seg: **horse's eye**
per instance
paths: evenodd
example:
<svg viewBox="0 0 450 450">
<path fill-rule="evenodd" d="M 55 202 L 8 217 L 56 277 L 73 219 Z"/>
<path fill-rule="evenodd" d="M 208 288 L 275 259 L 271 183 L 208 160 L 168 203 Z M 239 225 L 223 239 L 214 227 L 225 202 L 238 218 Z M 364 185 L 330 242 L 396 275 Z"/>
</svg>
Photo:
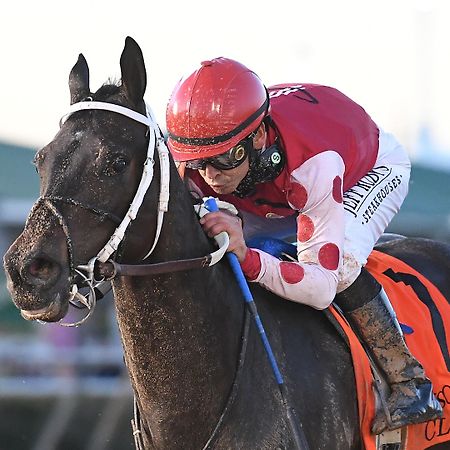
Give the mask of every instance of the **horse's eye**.
<svg viewBox="0 0 450 450">
<path fill-rule="evenodd" d="M 126 168 L 128 164 L 128 162 L 126 158 L 122 156 L 117 156 L 111 163 L 110 167 L 109 174 L 113 175 L 122 173 Z"/>
</svg>

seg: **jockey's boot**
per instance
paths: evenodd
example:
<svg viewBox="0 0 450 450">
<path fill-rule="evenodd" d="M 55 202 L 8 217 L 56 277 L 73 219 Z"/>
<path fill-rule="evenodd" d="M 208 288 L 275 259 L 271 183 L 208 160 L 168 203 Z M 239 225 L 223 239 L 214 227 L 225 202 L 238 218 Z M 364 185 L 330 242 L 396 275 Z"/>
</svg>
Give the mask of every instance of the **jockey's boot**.
<svg viewBox="0 0 450 450">
<path fill-rule="evenodd" d="M 423 367 L 412 355 L 406 345 L 401 328 L 387 296 L 382 287 L 364 267 L 354 283 L 336 297 L 336 302 L 344 312 L 348 320 L 361 339 L 374 362 L 384 374 L 391 391 L 385 405 L 385 411 L 380 411 L 372 425 L 372 432 L 377 435 L 387 429 L 393 430 L 408 425 L 428 421 L 442 416 L 442 407 L 433 394 L 431 381 L 426 377 Z"/>
</svg>

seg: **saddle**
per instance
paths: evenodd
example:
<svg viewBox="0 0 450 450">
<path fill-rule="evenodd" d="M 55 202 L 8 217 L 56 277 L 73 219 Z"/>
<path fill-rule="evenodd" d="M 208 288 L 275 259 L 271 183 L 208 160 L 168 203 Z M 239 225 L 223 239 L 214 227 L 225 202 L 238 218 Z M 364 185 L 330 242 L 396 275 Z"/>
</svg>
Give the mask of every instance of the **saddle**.
<svg viewBox="0 0 450 450">
<path fill-rule="evenodd" d="M 365 450 L 421 450 L 439 448 L 441 444 L 450 440 L 450 304 L 435 286 L 421 274 L 402 261 L 378 251 L 374 250 L 369 257 L 366 267 L 384 288 L 392 304 L 402 328 L 406 342 L 412 354 L 422 363 L 428 376 L 432 380 L 435 394 L 443 409 L 444 413 L 441 418 L 375 436 L 370 432 L 371 424 L 378 408 L 382 408 L 382 400 L 386 387 L 383 377 L 371 363 L 369 357 L 340 310 L 333 304 L 324 312 L 333 324 L 348 343 L 353 361 L 357 392 L 360 428 Z M 296 246 L 273 238 L 259 238 L 246 242 L 250 247 L 258 248 L 281 259 L 296 260 Z"/>
</svg>

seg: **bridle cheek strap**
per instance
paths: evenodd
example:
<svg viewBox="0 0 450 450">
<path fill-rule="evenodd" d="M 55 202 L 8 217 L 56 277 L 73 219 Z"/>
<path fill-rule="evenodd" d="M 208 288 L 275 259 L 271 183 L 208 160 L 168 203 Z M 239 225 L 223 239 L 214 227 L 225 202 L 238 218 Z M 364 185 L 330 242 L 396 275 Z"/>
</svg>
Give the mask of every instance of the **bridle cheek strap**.
<svg viewBox="0 0 450 450">
<path fill-rule="evenodd" d="M 157 127 L 159 134 L 157 138 L 157 146 L 160 164 L 160 190 L 158 206 L 157 226 L 154 241 L 152 246 L 146 255 L 142 259 L 144 260 L 148 258 L 155 248 L 159 239 L 163 223 L 164 213 L 168 211 L 168 206 L 170 194 L 170 170 L 169 151 L 161 134 Z M 149 116 L 153 118 L 152 112 L 148 106 Z"/>
<path fill-rule="evenodd" d="M 118 248 L 124 237 L 126 231 L 131 221 L 135 220 L 154 175 L 154 150 L 157 148 L 159 158 L 161 174 L 161 179 L 156 232 L 153 244 L 148 252 L 143 259 L 146 259 L 153 251 L 157 244 L 163 224 L 164 214 L 168 210 L 170 177 L 169 152 L 161 132 L 155 120 L 150 107 L 146 104 L 147 116 L 125 107 L 118 105 L 104 102 L 92 101 L 84 101 L 70 105 L 69 111 L 61 120 L 62 125 L 72 113 L 83 110 L 105 110 L 117 113 L 128 117 L 147 126 L 149 130 L 149 141 L 146 159 L 144 163 L 143 172 L 136 194 L 129 208 L 122 221 L 108 241 L 94 259 L 105 263 Z"/>
</svg>

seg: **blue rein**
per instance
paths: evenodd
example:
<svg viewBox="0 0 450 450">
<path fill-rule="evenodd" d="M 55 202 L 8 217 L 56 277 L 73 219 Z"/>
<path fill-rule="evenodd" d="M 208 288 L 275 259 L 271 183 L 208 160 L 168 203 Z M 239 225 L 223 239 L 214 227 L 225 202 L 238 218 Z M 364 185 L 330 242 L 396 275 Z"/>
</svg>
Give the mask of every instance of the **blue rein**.
<svg viewBox="0 0 450 450">
<path fill-rule="evenodd" d="M 307 442 L 301 425 L 298 421 L 295 415 L 295 411 L 287 404 L 287 390 L 281 373 L 269 342 L 248 284 L 236 255 L 231 252 L 227 252 L 227 257 L 240 288 L 243 294 L 246 305 L 250 312 L 253 318 L 255 323 L 269 361 L 278 386 L 281 394 L 282 399 L 287 411 L 287 414 L 297 449 L 302 450 L 309 450 L 309 446 Z M 219 211 L 215 199 L 211 197 L 204 201 L 204 207 L 211 212 L 215 212 Z"/>
</svg>

